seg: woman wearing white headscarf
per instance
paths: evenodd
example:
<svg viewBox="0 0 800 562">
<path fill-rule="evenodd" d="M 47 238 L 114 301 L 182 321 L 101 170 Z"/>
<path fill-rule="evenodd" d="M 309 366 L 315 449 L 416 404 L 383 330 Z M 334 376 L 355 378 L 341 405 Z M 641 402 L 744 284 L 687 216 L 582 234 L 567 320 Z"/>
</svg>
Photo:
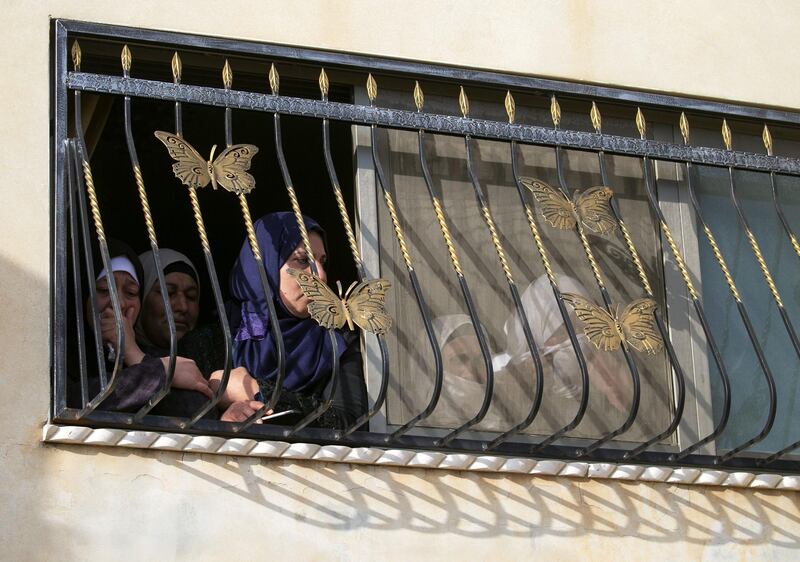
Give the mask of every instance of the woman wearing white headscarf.
<svg viewBox="0 0 800 562">
<path fill-rule="evenodd" d="M 539 352 L 544 368 L 545 385 L 552 385 L 553 392 L 558 396 L 570 398 L 579 398 L 582 386 L 579 364 L 553 292 L 547 277 L 541 275 L 522 292 L 521 299 L 534 338 L 539 347 Z M 629 386 L 621 376 L 623 367 L 615 355 L 598 351 L 583 333 L 578 324 L 574 322 L 581 350 L 587 363 L 590 376 L 590 387 L 599 391 L 615 409 L 623 412 L 627 407 Z M 505 323 L 506 349 L 512 364 L 532 362 L 519 319 L 515 316 Z M 561 276 L 557 279 L 559 290 L 588 297 L 584 288 L 577 280 L 566 276 Z"/>
</svg>

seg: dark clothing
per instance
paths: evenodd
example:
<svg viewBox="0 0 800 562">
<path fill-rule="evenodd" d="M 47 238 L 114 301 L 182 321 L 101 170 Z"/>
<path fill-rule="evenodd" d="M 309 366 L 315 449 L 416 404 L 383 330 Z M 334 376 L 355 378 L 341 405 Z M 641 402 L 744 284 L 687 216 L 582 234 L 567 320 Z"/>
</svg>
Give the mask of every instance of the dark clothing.
<svg viewBox="0 0 800 562">
<path fill-rule="evenodd" d="M 147 355 L 139 364 L 121 368 L 117 375 L 118 380 L 109 396 L 98 406 L 97 410 L 104 411 L 135 412 L 142 408 L 152 396 L 162 388 L 166 379 L 166 371 L 160 358 Z M 180 417 L 189 417 L 198 411 L 208 399 L 199 392 L 173 388 L 150 412 L 149 414 Z M 70 407 L 81 408 L 81 396 L 80 383 L 76 380 L 70 380 L 68 390 L 68 403 Z M 101 392 L 100 381 L 95 369 L 89 368 L 88 393 L 90 401 Z M 110 379 L 114 363 L 106 363 L 106 370 Z M 210 417 L 218 417 L 213 409 Z M 70 371 L 77 373 L 77 368 Z"/>
<path fill-rule="evenodd" d="M 332 404 L 325 413 L 309 426 L 342 429 L 348 427 L 367 411 L 368 403 L 366 388 L 363 377 L 362 359 L 358 334 L 354 331 L 340 332 L 346 345 L 343 353 L 340 358 L 340 372 L 337 386 L 331 396 Z M 218 321 L 198 328 L 184 336 L 179 343 L 179 355 L 193 359 L 204 376 L 208 377 L 213 372 L 224 368 L 224 337 Z M 326 396 L 326 392 L 330 378 L 330 372 L 312 387 L 301 392 L 282 390 L 278 404 L 274 408 L 275 413 L 291 409 L 298 410 L 300 414 L 292 414 L 276 418 L 272 423 L 289 426 L 293 425 L 315 409 Z M 259 382 L 262 400 L 266 401 L 271 398 L 274 386 L 271 381 Z"/>
</svg>

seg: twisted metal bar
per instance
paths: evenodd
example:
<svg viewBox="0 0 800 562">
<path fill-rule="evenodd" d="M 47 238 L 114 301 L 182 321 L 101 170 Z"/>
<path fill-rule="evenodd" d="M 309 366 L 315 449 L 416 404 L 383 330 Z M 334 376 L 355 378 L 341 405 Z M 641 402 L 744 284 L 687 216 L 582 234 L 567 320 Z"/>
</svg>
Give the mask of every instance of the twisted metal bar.
<svg viewBox="0 0 800 562">
<path fill-rule="evenodd" d="M 538 252 L 547 276 L 574 352 L 578 363 L 581 379 L 581 395 L 576 412 L 571 420 L 559 429 L 555 431 L 532 448 L 532 452 L 542 449 L 555 441 L 579 425 L 585 415 L 589 398 L 589 380 L 588 367 L 573 324 L 557 284 L 557 279 L 555 274 L 535 220 L 535 215 L 525 195 L 526 190 L 522 184 L 518 164 L 518 154 L 516 141 L 512 141 L 510 145 L 512 170 L 518 195 L 524 208 L 527 221 Z"/>
<path fill-rule="evenodd" d="M 493 376 L 493 370 L 491 354 L 467 281 L 463 274 L 455 245 L 453 242 L 444 209 L 440 201 L 441 187 L 434 185 L 428 164 L 425 149 L 425 133 L 421 129 L 418 133 L 418 150 L 421 167 L 427 190 L 432 203 L 439 227 L 447 248 L 451 264 L 456 275 L 484 364 L 487 379 Z M 418 423 L 432 414 L 439 401 L 443 385 L 443 373 L 436 373 L 430 398 L 425 408 L 387 438 L 387 441 L 394 440 L 408 431 Z M 483 403 L 478 413 L 481 419 L 485 414 L 485 409 L 488 409 L 490 397 L 485 390 Z M 418 84 L 415 92 L 419 101 L 418 106 L 421 110 L 422 100 L 422 94 Z"/>
<path fill-rule="evenodd" d="M 177 357 L 177 336 L 173 313 L 160 256 L 153 219 L 136 149 L 132 129 L 131 101 L 128 95 L 124 99 L 124 130 L 127 148 L 143 213 L 157 278 L 169 334 L 169 353 L 165 379 L 163 384 L 134 415 L 134 421 L 138 422 L 170 392 L 175 372 Z M 123 73 L 128 77 L 132 59 L 130 51 L 126 45 L 123 49 L 122 55 Z"/>
<path fill-rule="evenodd" d="M 310 261 L 310 267 L 313 274 L 318 275 L 317 263 L 315 259 L 299 203 L 288 168 L 282 143 L 282 133 L 280 115 L 276 112 L 273 117 L 274 121 L 274 136 L 278 161 L 284 183 L 307 256 Z M 331 348 L 332 362 L 331 376 L 325 391 L 328 397 L 321 401 L 316 408 L 306 415 L 290 429 L 285 430 L 284 435 L 288 437 L 292 436 L 318 418 L 329 409 L 333 402 L 332 398 L 339 382 L 340 374 L 340 367 L 338 345 L 335 329 L 330 327 L 327 331 Z M 273 64 L 270 71 L 270 81 L 273 91 L 277 96 L 278 86 L 278 75 Z"/>
<path fill-rule="evenodd" d="M 246 235 L 256 262 L 263 262 L 254 227 L 246 196 L 243 194 L 239 194 L 238 198 L 244 220 L 246 231 Z"/>
<path fill-rule="evenodd" d="M 211 253 L 210 245 L 207 234 L 197 194 L 195 188 L 190 188 L 188 191 L 193 215 L 203 251 L 206 253 Z"/>
<path fill-rule="evenodd" d="M 630 410 L 627 417 L 621 426 L 608 432 L 592 443 L 585 447 L 576 451 L 576 456 L 580 457 L 590 453 L 597 449 L 607 442 L 630 429 L 638 412 L 640 401 L 640 379 L 638 371 L 625 341 L 623 340 L 620 347 L 626 362 L 631 378 L 633 393 Z M 602 278 L 599 267 L 585 233 L 580 220 L 577 220 L 575 229 L 583 247 L 584 253 L 591 268 L 606 308 L 608 312 L 613 314 L 612 303 Z M 562 149 L 559 145 L 555 149 L 556 164 L 559 188 L 564 196 L 568 198 L 568 194 L 564 174 L 562 158 Z M 554 121 L 555 127 L 558 128 L 558 123 Z M 552 105 L 557 105 L 554 100 Z"/>
<path fill-rule="evenodd" d="M 632 238 L 626 224 L 617 213 L 617 221 L 625 244 L 632 261 L 636 269 L 642 286 L 645 293 L 650 296 L 655 295 L 650 284 L 639 255 L 633 243 Z M 606 184 L 605 179 L 603 184 Z"/>
<path fill-rule="evenodd" d="M 410 256 L 405 239 L 405 237 L 401 227 L 392 195 L 385 189 L 383 193 L 384 198 L 390 217 L 398 244 L 405 264 L 408 269 L 413 269 Z"/>
<path fill-rule="evenodd" d="M 364 281 L 367 277 L 366 269 L 362 261 L 355 237 L 353 228 L 351 224 L 331 155 L 330 134 L 330 126 L 327 119 L 323 119 L 323 149 L 326 167 L 342 223 L 345 229 L 348 242 L 358 274 L 359 281 Z M 355 430 L 377 414 L 383 406 L 388 389 L 389 377 L 389 355 L 385 336 L 376 334 L 380 354 L 381 368 L 381 381 L 374 402 L 368 411 L 348 430 Z M 323 69 L 320 78 L 320 84 L 323 100 L 327 102 L 328 81 L 327 76 Z M 337 435 L 341 438 L 345 432 L 338 432 Z"/>
<path fill-rule="evenodd" d="M 676 461 L 690 454 L 702 446 L 714 440 L 726 427 L 730 413 L 730 381 L 721 354 L 708 324 L 704 310 L 690 276 L 684 260 L 658 203 L 655 193 L 655 181 L 652 176 L 650 158 L 644 157 L 642 163 L 645 189 L 650 208 L 655 214 L 659 223 L 659 227 L 666 240 L 693 304 L 696 313 L 721 379 L 723 395 L 723 413 L 713 430 L 705 437 L 698 440 L 681 451 L 670 456 L 670 460 Z"/>
<path fill-rule="evenodd" d="M 770 403 L 766 422 L 758 434 L 733 448 L 723 455 L 717 457 L 714 463 L 723 463 L 732 458 L 739 453 L 763 440 L 768 434 L 773 426 L 776 414 L 777 400 L 775 382 L 762 348 L 758 340 L 746 309 L 726 262 L 718 246 L 711 230 L 705 220 L 691 179 L 692 167 L 691 163 L 686 163 L 687 184 L 691 202 L 697 218 L 702 227 L 709 245 L 721 271 L 731 294 L 735 301 L 739 314 L 749 338 L 768 387 Z M 686 139 L 688 140 L 688 121 L 686 125 L 687 131 Z"/>
<path fill-rule="evenodd" d="M 528 319 L 508 263 L 480 181 L 474 166 L 471 136 L 464 136 L 467 168 L 477 203 L 491 237 L 499 261 L 503 270 L 528 349 L 534 364 L 536 390 L 535 390 L 529 411 L 525 418 L 491 442 L 482 444 L 484 450 L 495 447 L 515 434 L 529 426 L 535 419 L 540 409 L 543 394 L 544 380 L 543 368 L 537 345 L 531 332 Z M 493 392 L 494 374 L 487 371 L 487 380 L 484 399 L 481 409 L 476 416 L 440 440 L 446 444 L 461 433 L 479 422 L 488 411 Z M 468 103 L 462 87 L 460 100 L 463 113 L 467 114 Z"/>
<path fill-rule="evenodd" d="M 377 127 L 373 124 L 370 129 L 371 153 L 377 181 L 383 193 L 385 202 L 393 225 L 394 234 L 400 248 L 418 308 L 433 357 L 434 367 L 434 391 L 429 406 L 432 410 L 438 398 L 443 378 L 443 366 L 441 350 L 434 331 L 430 317 L 428 306 L 423 294 L 406 245 L 404 236 L 391 193 L 391 187 L 387 180 L 378 154 Z M 436 440 L 433 445 L 438 447 L 442 446 L 441 440 Z M 347 434 L 356 428 L 356 423 L 348 430 Z M 370 103 L 374 104 L 374 97 L 371 97 Z M 401 427 L 398 431 L 402 432 L 406 430 Z M 419 420 L 411 420 L 415 423 Z"/>
<path fill-rule="evenodd" d="M 660 442 L 677 431 L 685 408 L 685 375 L 672 344 L 669 332 L 658 309 L 654 308 L 653 313 L 654 321 L 664 344 L 670 364 L 675 375 L 676 391 L 675 409 L 671 421 L 665 429 L 624 454 L 623 459 L 632 459 L 644 452 L 651 446 Z M 618 225 L 630 257 L 636 269 L 643 289 L 649 298 L 655 299 L 655 295 L 630 233 L 623 219 L 622 214 L 616 199 L 612 197 L 609 202 L 612 213 Z M 598 154 L 599 168 L 603 185 L 609 185 L 604 154 L 601 150 Z M 593 102 L 593 119 L 596 131 L 601 134 L 600 119 L 600 113 Z"/>
<path fill-rule="evenodd" d="M 463 273 L 460 263 L 442 207 L 441 203 L 438 198 L 434 196 L 432 199 L 434 210 L 441 232 L 445 242 L 452 266 L 456 274 L 460 276 L 464 274 Z"/>
<path fill-rule="evenodd" d="M 111 376 L 107 376 L 102 354 L 102 341 L 99 336 L 99 316 L 96 304 L 96 292 L 93 275 L 89 274 L 90 282 L 90 305 L 95 326 L 95 334 L 98 346 L 99 372 L 101 391 L 81 409 L 77 416 L 79 420 L 92 412 L 112 393 L 119 381 L 118 375 L 123 365 L 122 351 L 125 345 L 125 335 L 122 323 L 123 319 L 117 288 L 112 276 L 109 272 L 108 288 L 116 325 L 115 354 Z M 75 174 L 87 194 L 104 269 L 108 272 L 112 271 L 111 262 L 90 165 L 88 159 L 83 131 L 81 108 L 81 94 L 77 90 L 74 95 L 74 106 L 76 137 L 76 142 L 73 146 L 73 162 L 75 167 L 81 167 L 83 174 Z M 87 271 L 92 272 L 88 238 L 85 245 L 87 264 Z M 133 417 L 128 417 L 126 422 L 131 423 Z"/>
<path fill-rule="evenodd" d="M 745 232 L 754 255 L 770 292 L 779 308 L 783 308 L 783 304 L 782 300 L 770 271 L 769 270 L 758 243 L 749 227 Z"/>
</svg>

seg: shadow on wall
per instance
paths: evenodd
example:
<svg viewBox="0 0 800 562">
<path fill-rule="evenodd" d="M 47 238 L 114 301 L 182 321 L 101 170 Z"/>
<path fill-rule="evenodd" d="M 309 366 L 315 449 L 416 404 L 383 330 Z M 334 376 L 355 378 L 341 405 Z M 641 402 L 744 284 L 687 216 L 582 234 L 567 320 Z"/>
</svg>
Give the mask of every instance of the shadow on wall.
<svg viewBox="0 0 800 562">
<path fill-rule="evenodd" d="M 471 537 L 578 537 L 588 535 L 603 537 L 633 536 L 655 543 L 770 545 L 783 548 L 800 548 L 800 507 L 796 493 L 744 490 L 586 479 L 570 479 L 508 474 L 481 474 L 469 472 L 284 461 L 264 461 L 257 459 L 199 456 L 180 459 L 176 465 L 184 472 L 259 506 L 264 516 L 275 515 L 327 530 L 408 530 L 432 534 L 445 533 Z"/>
</svg>

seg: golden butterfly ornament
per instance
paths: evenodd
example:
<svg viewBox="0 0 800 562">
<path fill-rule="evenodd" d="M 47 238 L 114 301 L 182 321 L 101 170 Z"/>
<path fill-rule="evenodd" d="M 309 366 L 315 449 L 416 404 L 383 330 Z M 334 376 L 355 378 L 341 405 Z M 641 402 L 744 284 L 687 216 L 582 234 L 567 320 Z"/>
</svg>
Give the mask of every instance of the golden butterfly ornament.
<svg viewBox="0 0 800 562">
<path fill-rule="evenodd" d="M 219 184 L 227 190 L 239 195 L 248 194 L 255 186 L 255 178 L 246 171 L 250 168 L 252 159 L 259 149 L 255 146 L 250 144 L 241 144 L 233 145 L 225 149 L 215 158 L 216 144 L 212 147 L 209 160 L 205 160 L 194 147 L 182 138 L 174 134 L 162 131 L 155 131 L 155 136 L 167 147 L 169 154 L 176 162 L 172 167 L 175 175 L 184 184 L 191 188 L 201 188 L 211 183 L 215 190 Z"/>
<path fill-rule="evenodd" d="M 542 214 L 546 222 L 555 228 L 563 230 L 569 230 L 575 228 L 578 222 L 593 232 L 603 235 L 611 233 L 618 227 L 610 207 L 610 200 L 613 195 L 611 188 L 604 186 L 591 187 L 583 192 L 575 192 L 571 200 L 559 190 L 540 180 L 531 178 L 521 178 L 521 183 L 532 192 L 536 200 L 540 204 Z"/>
<path fill-rule="evenodd" d="M 287 272 L 297 281 L 301 289 L 310 302 L 308 307 L 311 317 L 326 329 L 343 327 L 345 322 L 352 331 L 354 323 L 364 330 L 380 335 L 385 334 L 391 326 L 392 320 L 385 308 L 385 296 L 392 283 L 384 279 L 369 280 L 351 284 L 343 297 L 341 284 L 337 282 L 339 297 L 317 275 L 289 268 Z"/>
<path fill-rule="evenodd" d="M 663 348 L 663 341 L 657 330 L 654 317 L 654 311 L 657 305 L 652 299 L 647 298 L 637 299 L 626 306 L 621 315 L 617 314 L 613 315 L 580 295 L 569 293 L 563 293 L 563 299 L 573 307 L 578 318 L 584 325 L 584 331 L 589 340 L 599 349 L 605 351 L 614 351 L 618 349 L 623 341 L 638 351 L 653 355 L 657 353 Z"/>
</svg>

